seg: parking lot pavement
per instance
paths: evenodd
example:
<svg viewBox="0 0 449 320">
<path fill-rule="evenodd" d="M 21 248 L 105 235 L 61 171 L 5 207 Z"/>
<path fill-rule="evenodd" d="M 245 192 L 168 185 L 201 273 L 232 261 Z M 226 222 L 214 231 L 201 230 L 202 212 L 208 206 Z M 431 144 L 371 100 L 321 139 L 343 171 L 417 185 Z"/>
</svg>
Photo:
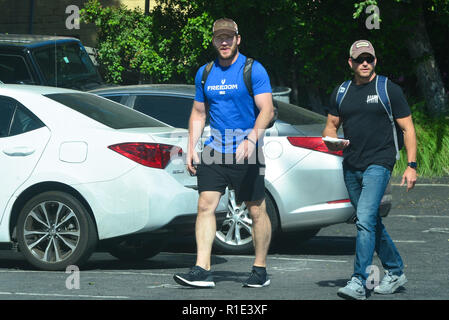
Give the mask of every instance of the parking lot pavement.
<svg viewBox="0 0 449 320">
<path fill-rule="evenodd" d="M 341 224 L 322 229 L 312 240 L 300 245 L 291 240 L 278 242 L 273 245 L 268 260 L 268 271 L 272 281 L 270 287 L 259 289 L 242 288 L 241 284 L 249 274 L 254 257 L 247 255 L 229 255 L 215 254 L 211 262 L 216 284 L 215 289 L 201 290 L 181 287 L 172 280 L 173 273 L 186 272 L 195 262 L 195 245 L 193 239 L 176 241 L 164 252 L 151 259 L 137 263 L 124 263 L 105 253 L 95 253 L 81 272 L 46 272 L 33 270 L 18 253 L 0 250 L 0 299 L 37 300 L 120 300 L 142 299 L 157 300 L 255 300 L 340 300 L 336 293 L 339 287 L 344 286 L 352 273 L 355 245 L 355 225 Z M 388 231 L 395 242 L 404 261 L 406 275 L 409 282 L 398 293 L 388 296 L 372 295 L 369 300 L 386 300 L 449 299 L 449 213 L 449 186 L 418 186 L 408 194 L 405 189 L 393 186 L 393 208 L 388 217 L 383 220 Z M 373 262 L 383 272 L 379 261 L 376 256 Z"/>
</svg>

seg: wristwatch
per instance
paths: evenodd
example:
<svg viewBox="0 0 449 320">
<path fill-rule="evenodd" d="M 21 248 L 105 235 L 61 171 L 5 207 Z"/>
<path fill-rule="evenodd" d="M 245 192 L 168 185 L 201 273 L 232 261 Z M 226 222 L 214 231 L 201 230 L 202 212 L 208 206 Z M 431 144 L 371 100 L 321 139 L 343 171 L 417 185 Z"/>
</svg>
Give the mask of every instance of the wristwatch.
<svg viewBox="0 0 449 320">
<path fill-rule="evenodd" d="M 408 164 L 407 165 L 412 168 L 416 170 L 417 168 L 417 163 L 415 162 L 408 162 Z"/>
</svg>

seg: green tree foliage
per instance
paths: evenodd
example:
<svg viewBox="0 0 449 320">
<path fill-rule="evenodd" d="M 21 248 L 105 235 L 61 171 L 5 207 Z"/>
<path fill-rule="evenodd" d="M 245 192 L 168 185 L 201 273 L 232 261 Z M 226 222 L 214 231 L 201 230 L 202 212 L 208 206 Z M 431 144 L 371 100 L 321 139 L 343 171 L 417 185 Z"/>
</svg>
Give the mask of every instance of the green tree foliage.
<svg viewBox="0 0 449 320">
<path fill-rule="evenodd" d="M 377 72 L 385 75 L 403 87 L 411 105 L 417 129 L 419 173 L 427 176 L 449 174 L 447 163 L 449 155 L 449 131 L 448 117 L 430 118 L 419 90 L 419 73 L 415 67 L 433 55 L 442 72 L 441 76 L 447 88 L 449 81 L 449 56 L 446 49 L 449 36 L 449 0 L 369 0 L 339 1 L 317 0 L 264 0 L 252 1 L 224 0 L 159 0 L 148 16 L 138 9 L 130 10 L 125 7 L 102 7 L 98 0 L 89 0 L 82 11 L 82 20 L 97 25 L 98 37 L 99 60 L 107 82 L 121 84 L 143 82 L 193 83 L 197 68 L 215 58 L 215 52 L 211 44 L 213 20 L 223 17 L 233 18 L 238 24 L 242 40 L 240 51 L 262 62 L 269 72 L 273 86 L 287 86 L 293 89 L 292 101 L 300 105 L 321 112 L 328 102 L 329 95 L 333 88 L 352 75 L 347 63 L 350 44 L 359 39 L 368 39 L 374 44 L 378 61 Z M 414 41 L 419 21 L 425 19 L 429 52 L 416 58 L 411 58 L 409 38 Z M 377 5 L 380 10 L 380 29 L 367 30 L 365 22 L 369 15 L 365 10 L 371 5 Z M 397 175 L 405 169 L 407 160 L 403 149 L 401 159 L 395 169 Z"/>
<path fill-rule="evenodd" d="M 140 9 L 128 10 L 124 5 L 117 8 L 109 7 L 102 7 L 98 0 L 92 0 L 87 2 L 81 13 L 84 22 L 93 22 L 97 26 L 98 34 L 98 56 L 106 81 L 113 83 L 122 83 L 126 80 L 130 81 L 138 79 L 146 81 L 169 81 L 176 69 L 176 65 L 169 58 L 172 54 L 174 37 L 170 28 L 154 32 L 158 27 L 153 16 L 144 14 Z"/>
<path fill-rule="evenodd" d="M 266 0 L 252 1 L 224 0 L 159 0 L 148 17 L 140 10 L 129 10 L 124 7 L 114 8 L 102 7 L 98 0 L 89 0 L 82 11 L 83 21 L 96 23 L 99 34 L 99 59 L 108 81 L 116 83 L 143 82 L 183 82 L 192 83 L 197 69 L 215 57 L 211 42 L 213 20 L 222 17 L 230 17 L 238 23 L 242 37 L 241 52 L 260 61 L 268 70 L 274 86 L 284 85 L 293 88 L 292 101 L 306 107 L 310 107 L 311 98 L 315 97 L 320 105 L 327 106 L 328 97 L 333 88 L 351 75 L 347 62 L 350 43 L 358 39 L 369 39 L 374 43 L 378 57 L 378 72 L 386 75 L 402 86 L 408 95 L 417 94 L 417 77 L 406 44 L 404 28 L 413 29 L 418 9 L 414 7 L 415 0 L 354 1 L 294 0 Z M 432 42 L 445 43 L 444 35 L 449 35 L 449 0 L 423 0 L 427 20 L 442 28 L 440 37 L 433 32 L 428 32 Z M 380 6 L 381 30 L 368 30 L 364 24 L 368 14 L 364 11 L 371 3 Z M 447 54 L 436 50 L 435 55 L 447 60 Z M 449 61 L 442 64 L 449 67 Z"/>
</svg>

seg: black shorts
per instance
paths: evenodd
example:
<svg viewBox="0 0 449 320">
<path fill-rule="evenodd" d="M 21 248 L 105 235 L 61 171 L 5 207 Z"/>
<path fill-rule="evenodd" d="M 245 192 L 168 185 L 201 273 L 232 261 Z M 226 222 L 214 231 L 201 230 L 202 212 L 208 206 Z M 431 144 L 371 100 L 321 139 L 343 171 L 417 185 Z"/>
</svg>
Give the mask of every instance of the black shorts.
<svg viewBox="0 0 449 320">
<path fill-rule="evenodd" d="M 217 191 L 224 195 L 226 187 L 235 191 L 237 202 L 248 201 L 257 201 L 265 199 L 265 187 L 264 183 L 265 171 L 265 164 L 262 151 L 261 149 L 254 151 L 254 156 L 249 159 L 245 159 L 243 163 L 236 163 L 235 154 L 229 155 L 220 153 L 210 147 L 206 146 L 201 154 L 201 163 L 197 165 L 198 192 L 209 191 Z"/>
</svg>

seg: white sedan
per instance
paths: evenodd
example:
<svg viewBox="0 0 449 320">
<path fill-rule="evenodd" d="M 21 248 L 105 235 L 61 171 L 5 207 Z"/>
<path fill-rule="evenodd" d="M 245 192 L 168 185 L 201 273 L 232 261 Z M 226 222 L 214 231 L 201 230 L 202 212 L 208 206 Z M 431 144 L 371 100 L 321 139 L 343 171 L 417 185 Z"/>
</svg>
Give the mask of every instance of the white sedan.
<svg viewBox="0 0 449 320">
<path fill-rule="evenodd" d="M 187 144 L 187 131 L 170 127 L 155 119 L 93 94 L 58 88 L 20 85 L 0 85 L 0 245 L 19 249 L 32 265 L 43 270 L 61 270 L 70 265 L 82 265 L 97 248 L 105 248 L 119 258 L 147 258 L 159 252 L 161 243 L 159 237 L 171 231 L 182 230 L 185 225 L 193 225 L 197 209 L 196 179 L 186 172 L 182 156 Z M 227 211 L 227 198 L 220 203 L 219 210 Z"/>
</svg>

